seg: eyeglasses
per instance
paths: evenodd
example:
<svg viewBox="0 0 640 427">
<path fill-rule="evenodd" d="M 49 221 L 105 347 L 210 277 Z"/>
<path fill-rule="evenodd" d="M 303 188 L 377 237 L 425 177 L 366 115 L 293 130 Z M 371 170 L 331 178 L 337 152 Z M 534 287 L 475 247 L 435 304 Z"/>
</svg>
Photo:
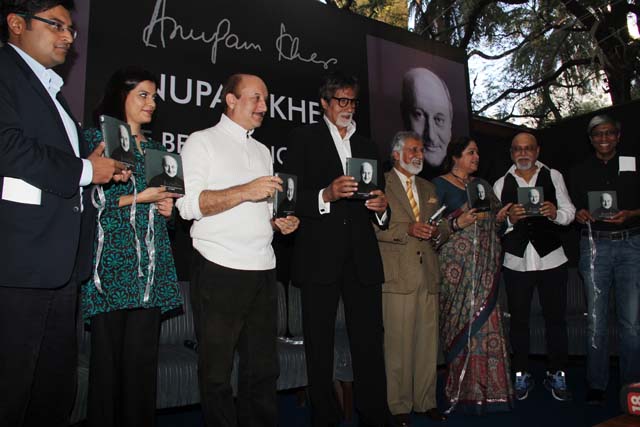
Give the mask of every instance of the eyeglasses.
<svg viewBox="0 0 640 427">
<path fill-rule="evenodd" d="M 350 105 L 356 108 L 359 104 L 359 100 L 356 98 L 346 98 L 332 97 L 332 99 L 336 100 L 341 108 L 344 108 Z"/>
<path fill-rule="evenodd" d="M 52 29 L 59 33 L 64 33 L 62 32 L 68 31 L 74 40 L 77 38 L 78 33 L 76 29 L 70 26 L 66 26 L 56 21 L 41 17 L 36 15 L 30 14 L 16 14 L 26 19 L 34 19 L 49 25 Z"/>
<path fill-rule="evenodd" d="M 592 138 L 602 138 L 616 136 L 620 133 L 619 132 L 618 130 L 606 130 L 604 131 L 600 131 L 592 132 L 591 135 Z"/>
<path fill-rule="evenodd" d="M 523 152 L 526 153 L 533 153 L 537 148 L 538 147 L 530 146 L 526 146 L 522 147 L 511 147 L 510 150 L 513 153 Z"/>
</svg>

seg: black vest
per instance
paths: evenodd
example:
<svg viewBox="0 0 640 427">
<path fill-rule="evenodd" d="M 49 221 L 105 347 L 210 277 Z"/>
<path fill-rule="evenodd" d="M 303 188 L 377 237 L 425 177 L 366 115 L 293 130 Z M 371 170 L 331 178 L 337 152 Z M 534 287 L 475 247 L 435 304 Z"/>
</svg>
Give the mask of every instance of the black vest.
<svg viewBox="0 0 640 427">
<path fill-rule="evenodd" d="M 528 243 L 531 243 L 539 255 L 543 257 L 561 246 L 561 242 L 558 235 L 560 230 L 558 226 L 546 217 L 529 217 L 518 221 L 514 226 L 512 231 L 504 235 L 503 240 L 503 247 L 506 252 L 519 257 L 523 257 Z M 536 181 L 532 186 L 539 186 L 543 187 L 544 197 L 545 201 L 550 201 L 557 207 L 556 191 L 551 178 L 550 170 L 546 167 L 542 167 L 538 174 Z M 517 194 L 518 184 L 513 174 L 507 173 L 504 179 L 504 184 L 501 195 L 501 202 L 504 204 L 512 202 L 517 204 Z"/>
</svg>

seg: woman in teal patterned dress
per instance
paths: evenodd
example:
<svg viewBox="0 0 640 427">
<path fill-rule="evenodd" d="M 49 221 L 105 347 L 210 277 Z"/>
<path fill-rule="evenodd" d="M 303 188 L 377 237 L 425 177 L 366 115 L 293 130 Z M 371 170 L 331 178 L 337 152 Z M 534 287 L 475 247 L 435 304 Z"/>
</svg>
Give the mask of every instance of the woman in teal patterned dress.
<svg viewBox="0 0 640 427">
<path fill-rule="evenodd" d="M 447 369 L 445 394 L 451 409 L 456 408 L 464 412 L 474 414 L 509 410 L 513 407 L 514 397 L 510 376 L 509 358 L 498 300 L 498 280 L 501 262 L 501 248 L 498 231 L 509 206 L 501 207 L 489 184 L 483 181 L 490 204 L 489 212 L 479 212 L 475 209 L 468 209 L 466 185 L 476 186 L 480 181 L 474 181 L 472 174 L 476 172 L 479 161 L 478 146 L 469 138 L 461 138 L 449 143 L 445 166 L 448 173 L 432 180 L 439 200 L 448 207 L 445 213 L 450 221 L 452 233 L 446 243 L 441 247 L 439 256 L 442 280 L 440 288 L 440 332 Z"/>
<path fill-rule="evenodd" d="M 137 67 L 127 67 L 116 72 L 107 84 L 103 98 L 96 111 L 96 118 L 103 113 L 129 123 L 136 142 L 131 148 L 135 155 L 134 176 L 126 183 L 114 183 L 101 187 L 104 193 L 103 206 L 98 222 L 103 231 L 103 244 L 97 236 L 94 251 L 94 275 L 81 288 L 81 305 L 82 315 L 91 328 L 91 351 L 88 406 L 88 424 L 92 426 L 154 425 L 159 332 L 162 314 L 181 306 L 182 302 L 165 221 L 171 216 L 175 194 L 167 192 L 164 187 L 147 187 L 145 178 L 144 151 L 149 148 L 166 151 L 161 143 L 145 138 L 140 126 L 151 121 L 155 106 L 157 79 L 152 73 Z M 99 129 L 90 129 L 84 133 L 92 151 L 103 139 Z M 92 198 L 99 202 L 99 192 L 96 187 Z M 152 245 L 147 246 L 147 239 L 153 235 Z M 135 232 L 131 220 L 135 217 Z"/>
</svg>

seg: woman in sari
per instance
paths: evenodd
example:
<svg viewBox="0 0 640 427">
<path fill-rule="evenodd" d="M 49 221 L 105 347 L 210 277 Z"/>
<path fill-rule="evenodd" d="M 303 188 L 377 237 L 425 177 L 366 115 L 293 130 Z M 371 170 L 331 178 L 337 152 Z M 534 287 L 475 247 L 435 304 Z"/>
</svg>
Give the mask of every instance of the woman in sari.
<svg viewBox="0 0 640 427">
<path fill-rule="evenodd" d="M 489 184 L 471 175 L 477 171 L 479 160 L 478 146 L 471 138 L 461 138 L 449 143 L 445 165 L 447 173 L 433 180 L 439 200 L 447 206 L 445 213 L 453 232 L 439 253 L 442 280 L 440 291 L 440 332 L 447 369 L 445 392 L 451 411 L 456 407 L 466 413 L 475 414 L 509 410 L 513 407 L 514 395 L 510 377 L 509 359 L 498 299 L 498 284 L 501 256 L 501 247 L 498 234 L 509 206 L 501 207 Z M 489 199 L 488 210 L 482 212 L 468 208 L 466 187 L 477 188 L 479 184 L 489 191 L 481 197 Z"/>
</svg>

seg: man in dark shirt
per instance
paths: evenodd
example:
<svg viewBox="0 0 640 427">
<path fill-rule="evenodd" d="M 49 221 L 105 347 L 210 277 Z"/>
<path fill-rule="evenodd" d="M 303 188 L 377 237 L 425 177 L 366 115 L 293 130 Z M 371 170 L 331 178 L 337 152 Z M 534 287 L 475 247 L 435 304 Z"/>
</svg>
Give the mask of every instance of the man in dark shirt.
<svg viewBox="0 0 640 427">
<path fill-rule="evenodd" d="M 570 191 L 577 210 L 576 219 L 582 225 L 579 268 L 584 280 L 588 307 L 587 380 L 589 387 L 586 398 L 589 404 L 604 405 L 608 379 L 609 367 L 608 330 L 608 303 L 610 290 L 615 289 L 619 334 L 620 376 L 622 385 L 640 380 L 640 368 L 637 358 L 640 353 L 640 268 L 640 192 L 640 176 L 636 165 L 637 157 L 620 155 L 617 150 L 620 136 L 620 124 L 608 116 L 598 115 L 591 120 L 588 126 L 589 138 L 596 153 L 572 169 Z M 588 191 L 616 191 L 619 211 L 609 219 L 597 220 L 588 212 Z M 595 259 L 591 259 L 592 250 L 595 250 Z M 590 231 L 593 238 L 591 245 L 589 237 Z"/>
</svg>

